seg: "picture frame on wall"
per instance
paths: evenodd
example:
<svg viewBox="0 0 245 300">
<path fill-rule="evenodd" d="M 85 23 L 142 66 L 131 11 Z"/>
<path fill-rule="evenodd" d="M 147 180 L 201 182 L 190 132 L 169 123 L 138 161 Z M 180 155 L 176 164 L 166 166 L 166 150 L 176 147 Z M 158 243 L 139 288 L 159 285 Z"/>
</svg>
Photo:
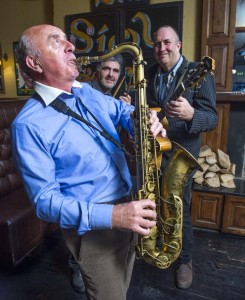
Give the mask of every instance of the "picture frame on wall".
<svg viewBox="0 0 245 300">
<path fill-rule="evenodd" d="M 19 70 L 19 66 L 17 62 L 16 49 L 17 51 L 18 42 L 13 42 L 14 60 L 15 68 L 16 84 L 16 88 L 17 96 L 28 96 L 33 94 L 35 90 L 27 87 L 23 78 Z"/>
<path fill-rule="evenodd" d="M 3 66 L 3 61 L 2 57 L 3 57 L 1 45 L 0 43 L 0 93 L 4 93 L 5 91 L 4 85 L 4 81 Z"/>
<path fill-rule="evenodd" d="M 114 8 L 122 8 L 128 6 L 142 5 L 149 4 L 150 2 L 150 0 L 113 0 L 109 1 L 101 0 L 91 0 L 91 11 L 97 11 Z"/>
</svg>

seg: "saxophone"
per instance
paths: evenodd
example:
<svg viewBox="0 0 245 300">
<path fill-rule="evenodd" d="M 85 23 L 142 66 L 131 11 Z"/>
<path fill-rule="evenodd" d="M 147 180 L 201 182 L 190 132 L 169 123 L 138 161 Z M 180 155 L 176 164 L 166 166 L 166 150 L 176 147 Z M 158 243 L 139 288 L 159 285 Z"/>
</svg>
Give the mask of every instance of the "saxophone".
<svg viewBox="0 0 245 300">
<path fill-rule="evenodd" d="M 180 253 L 182 248 L 182 223 L 183 219 L 182 215 L 183 211 L 182 202 L 183 191 L 189 175 L 192 171 L 201 167 L 196 160 L 188 151 L 176 143 L 172 142 L 167 138 L 153 138 L 149 131 L 149 114 L 150 110 L 146 101 L 146 80 L 144 77 L 144 67 L 146 64 L 143 58 L 142 51 L 138 44 L 134 43 L 123 43 L 118 45 L 105 55 L 91 57 L 85 56 L 77 58 L 78 64 L 85 65 L 91 62 L 96 62 L 105 60 L 121 52 L 127 52 L 133 55 L 133 72 L 134 76 L 133 85 L 136 92 L 137 98 L 135 102 L 134 124 L 137 185 L 135 199 L 149 199 L 156 203 L 157 218 L 156 223 L 148 236 L 140 236 L 136 248 L 137 257 L 141 257 L 148 263 L 161 269 L 167 268 L 176 260 Z M 162 184 L 160 188 L 160 169 L 162 153 L 171 149 L 173 145 L 177 148 L 164 171 L 162 178 Z"/>
</svg>

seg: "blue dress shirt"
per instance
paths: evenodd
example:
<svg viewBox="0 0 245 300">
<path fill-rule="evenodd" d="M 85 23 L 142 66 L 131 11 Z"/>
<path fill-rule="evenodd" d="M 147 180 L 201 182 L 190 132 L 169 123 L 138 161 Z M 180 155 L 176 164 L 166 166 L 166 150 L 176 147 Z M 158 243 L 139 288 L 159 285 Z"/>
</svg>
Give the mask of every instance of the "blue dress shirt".
<svg viewBox="0 0 245 300">
<path fill-rule="evenodd" d="M 29 197 L 39 218 L 45 221 L 59 223 L 61 228 L 69 229 L 76 229 L 79 235 L 93 229 L 111 229 L 111 218 L 113 205 L 103 204 L 120 198 L 130 193 L 132 185 L 124 153 L 111 142 L 102 137 L 96 130 L 90 128 L 85 124 L 52 108 L 48 105 L 64 91 L 35 82 L 35 89 L 36 93 L 27 102 L 11 126 L 11 137 L 14 160 L 21 175 Z M 130 115 L 134 107 L 123 102 L 102 94 L 85 83 L 81 84 L 75 81 L 72 87 L 79 87 L 79 98 L 97 118 L 107 131 L 118 141 L 121 141 L 116 130 L 116 126 L 121 126 L 128 130 L 133 135 L 133 126 Z M 75 98 L 73 94 L 67 94 L 65 102 L 72 110 L 81 115 L 95 126 L 101 129 L 92 117 L 82 106 L 79 100 Z"/>
</svg>

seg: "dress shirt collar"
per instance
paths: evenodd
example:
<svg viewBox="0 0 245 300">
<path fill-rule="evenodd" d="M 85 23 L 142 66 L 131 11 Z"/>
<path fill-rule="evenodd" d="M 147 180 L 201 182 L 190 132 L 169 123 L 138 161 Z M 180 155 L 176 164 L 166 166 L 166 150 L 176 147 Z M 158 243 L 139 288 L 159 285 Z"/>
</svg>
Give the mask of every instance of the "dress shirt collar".
<svg viewBox="0 0 245 300">
<path fill-rule="evenodd" d="M 68 95 L 72 94 L 63 90 L 49 86 L 43 84 L 39 82 L 35 81 L 34 84 L 34 88 L 37 93 L 41 96 L 46 106 L 47 106 L 54 100 L 62 93 L 67 93 Z M 80 82 L 76 81 L 75 80 L 72 86 L 73 87 L 77 87 L 82 88 L 82 84 Z"/>
<path fill-rule="evenodd" d="M 175 77 L 177 71 L 181 65 L 183 61 L 183 56 L 180 56 L 180 58 L 173 68 L 169 71 L 167 72 L 163 72 L 163 70 L 161 66 L 159 64 L 158 68 L 158 72 L 159 76 L 161 74 L 163 74 L 169 77 L 173 77 L 171 78 Z"/>
</svg>

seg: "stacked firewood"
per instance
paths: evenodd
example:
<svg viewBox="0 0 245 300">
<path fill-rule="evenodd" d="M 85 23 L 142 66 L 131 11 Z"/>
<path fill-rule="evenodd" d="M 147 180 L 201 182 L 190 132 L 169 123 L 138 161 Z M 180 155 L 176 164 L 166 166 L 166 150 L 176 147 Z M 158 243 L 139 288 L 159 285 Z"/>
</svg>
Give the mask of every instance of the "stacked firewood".
<svg viewBox="0 0 245 300">
<path fill-rule="evenodd" d="M 195 183 L 206 186 L 211 187 L 215 187 L 235 188 L 234 177 L 235 179 L 235 171 L 236 165 L 230 162 L 230 159 L 228 155 L 219 149 L 214 152 L 209 146 L 205 145 L 201 147 L 198 159 L 199 164 L 203 167 L 203 171 L 196 171 L 193 177 Z"/>
</svg>

